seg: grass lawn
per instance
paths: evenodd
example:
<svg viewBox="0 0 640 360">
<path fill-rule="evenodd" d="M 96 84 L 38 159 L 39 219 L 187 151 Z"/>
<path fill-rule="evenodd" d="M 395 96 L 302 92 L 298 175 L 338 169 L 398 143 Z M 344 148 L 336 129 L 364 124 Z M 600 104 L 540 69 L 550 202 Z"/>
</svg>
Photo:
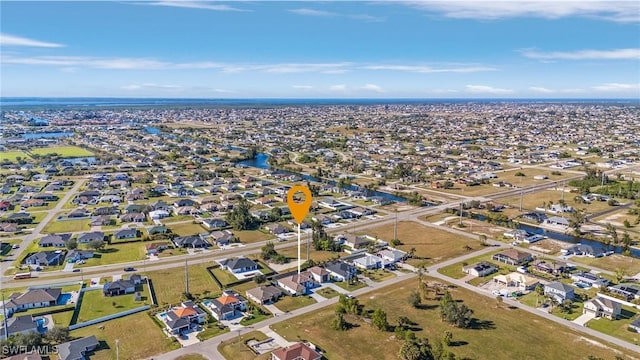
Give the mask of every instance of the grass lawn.
<svg viewBox="0 0 640 360">
<path fill-rule="evenodd" d="M 528 194 L 523 195 L 523 209 L 533 210 L 537 207 L 542 207 L 545 202 L 547 205 L 551 202 L 557 204 L 562 197 L 561 186 L 559 184 L 559 190 L 549 189 Z M 584 204 L 576 202 L 574 199 L 577 195 L 565 191 L 564 198 L 567 205 L 578 209 L 585 208 L 587 213 L 596 213 L 605 210 L 612 208 L 606 203 L 608 202 L 595 201 L 590 204 Z M 520 196 L 515 196 L 506 198 L 499 200 L 504 204 L 519 208 Z"/>
<path fill-rule="evenodd" d="M 276 237 L 269 233 L 258 230 L 245 230 L 237 231 L 233 230 L 234 235 L 238 237 L 242 243 L 253 243 L 273 239 Z"/>
<path fill-rule="evenodd" d="M 180 356 L 174 359 L 177 360 L 206 360 L 208 359 L 199 354 L 189 354 L 181 356 Z"/>
<path fill-rule="evenodd" d="M 295 296 L 297 297 L 289 296 L 284 296 L 274 304 L 279 310 L 286 312 L 295 310 L 312 304 L 316 303 L 315 299 L 309 296 Z"/>
<path fill-rule="evenodd" d="M 1 151 L 0 154 L 0 159 L 5 159 L 10 161 L 11 162 L 15 162 L 17 159 L 19 157 L 26 160 L 31 158 L 30 156 L 21 151 Z"/>
<path fill-rule="evenodd" d="M 368 278 L 376 282 L 379 282 L 395 277 L 395 274 L 389 271 L 382 269 L 377 269 L 375 270 L 369 270 L 363 271 L 363 275 Z"/>
<path fill-rule="evenodd" d="M 203 340 L 209 339 L 227 332 L 230 331 L 228 327 L 221 328 L 219 327 L 217 322 L 213 323 L 210 323 L 204 326 L 205 327 L 203 331 L 198 334 L 198 339 Z"/>
<path fill-rule="evenodd" d="M 318 251 L 314 250 L 311 244 L 311 249 L 309 254 L 311 259 L 315 261 L 316 263 L 321 262 L 325 262 L 331 259 L 343 254 L 344 253 L 339 253 L 327 251 Z M 281 249 L 277 249 L 277 252 L 282 255 L 285 256 L 293 262 L 297 260 L 297 246 L 291 246 L 286 248 Z M 302 243 L 301 254 L 302 258 L 306 260 L 306 245 Z"/>
<path fill-rule="evenodd" d="M 207 230 L 203 228 L 200 224 L 194 224 L 190 222 L 168 225 L 167 226 L 171 231 L 179 236 L 183 236 L 194 235 L 207 232 Z"/>
<path fill-rule="evenodd" d="M 88 150 L 75 146 L 53 146 L 55 147 L 37 148 L 31 149 L 31 153 L 40 155 L 51 154 L 55 153 L 64 158 L 83 157 L 87 157 L 94 156 L 94 153 Z"/>
<path fill-rule="evenodd" d="M 119 340 L 119 355 L 121 359 L 144 359 L 156 355 L 180 348 L 180 344 L 166 337 L 161 330 L 147 314 L 145 311 L 113 320 L 107 322 L 78 329 L 71 332 L 72 337 L 82 337 L 94 335 L 105 347 L 95 351 L 95 354 L 90 355 L 90 360 L 110 360 L 116 358 L 116 340 Z"/>
<path fill-rule="evenodd" d="M 243 318 L 240 322 L 240 324 L 244 326 L 248 326 L 262 321 L 267 319 L 271 317 L 271 315 L 267 314 L 262 314 L 258 315 L 255 315 L 248 319 L 247 317 Z"/>
<path fill-rule="evenodd" d="M 580 263 L 597 267 L 605 270 L 614 271 L 617 269 L 625 269 L 628 276 L 634 276 L 640 272 L 640 259 L 636 259 L 632 257 L 619 254 L 613 254 L 609 256 L 598 258 L 581 257 L 575 256 L 570 258 L 570 262 Z"/>
<path fill-rule="evenodd" d="M 258 356 L 246 345 L 247 341 L 254 339 L 259 341 L 266 340 L 267 336 L 261 332 L 257 331 L 253 331 L 239 337 L 219 343 L 218 349 L 225 359 L 230 360 L 251 360 L 255 359 L 260 360 L 266 360 L 271 359 L 271 355 L 269 353 Z"/>
<path fill-rule="evenodd" d="M 590 320 L 587 324 L 587 326 L 598 331 L 614 336 L 632 343 L 636 343 L 640 338 L 640 334 L 628 330 L 628 326 L 638 314 L 638 310 L 623 305 L 622 310 L 622 318 L 615 320 L 609 320 L 605 318 Z"/>
<path fill-rule="evenodd" d="M 229 272 L 219 267 L 212 269 L 212 272 L 218 280 L 223 286 L 239 281 L 239 279 L 235 276 Z"/>
<path fill-rule="evenodd" d="M 144 258 L 145 251 L 143 242 L 135 242 L 131 243 L 124 243 L 107 245 L 103 250 L 96 252 L 93 258 L 86 260 L 86 264 L 78 265 L 76 267 L 86 267 L 119 263 L 141 260 Z"/>
<path fill-rule="evenodd" d="M 183 268 L 174 268 L 147 272 L 147 275 L 152 281 L 159 305 L 166 304 L 175 304 L 180 302 L 182 293 L 185 291 L 185 276 Z M 211 297 L 220 293 L 221 289 L 216 284 L 208 273 L 205 264 L 189 265 L 189 289 L 192 294 L 197 297 Z"/>
<path fill-rule="evenodd" d="M 490 262 L 496 264 L 491 260 L 491 256 L 503 250 L 496 250 L 495 252 L 491 252 L 487 254 L 483 254 L 466 260 L 467 261 L 452 264 L 438 269 L 438 272 L 442 274 L 450 277 L 456 279 L 461 279 L 467 275 L 462 271 L 463 263 L 470 264 L 474 264 L 479 262 L 484 261 Z M 499 263 L 500 267 L 507 266 L 506 264 Z"/>
<path fill-rule="evenodd" d="M 314 292 L 326 298 L 332 298 L 340 295 L 339 294 L 339 293 L 333 289 L 328 287 L 324 287 L 326 288 L 322 288 Z"/>
<path fill-rule="evenodd" d="M 348 291 L 353 291 L 366 287 L 367 285 L 366 283 L 359 281 L 355 283 L 351 284 L 346 281 L 342 281 L 340 282 L 335 282 L 335 286 L 336 285 Z"/>
<path fill-rule="evenodd" d="M 105 297 L 101 290 L 86 291 L 84 292 L 77 320 L 77 323 L 79 323 L 90 320 L 139 307 L 150 304 L 151 300 L 148 297 L 148 291 L 145 289 L 141 291 L 143 301 L 135 302 L 135 295 L 131 294 L 109 297 Z"/>
<path fill-rule="evenodd" d="M 191 215 L 176 215 L 178 216 L 174 216 L 166 217 L 160 221 L 164 224 L 174 223 L 178 222 L 189 221 L 189 222 L 194 220 L 194 217 Z"/>
<path fill-rule="evenodd" d="M 428 265 L 464 254 L 470 251 L 481 248 L 480 242 L 469 239 L 469 238 L 438 229 L 407 221 L 398 223 L 397 232 L 399 240 L 404 244 L 397 247 L 404 251 L 409 252 L 412 247 L 416 249 L 414 256 L 409 262 L 413 265 L 423 264 Z M 361 233 L 370 235 L 386 241 L 391 241 L 394 233 L 394 228 L 391 224 L 387 226 L 377 227 Z M 467 245 L 470 249 L 466 249 Z"/>
<path fill-rule="evenodd" d="M 56 313 L 51 315 L 53 319 L 56 326 L 64 327 L 68 327 L 70 324 L 74 312 L 75 311 L 72 310 L 63 312 Z"/>
<path fill-rule="evenodd" d="M 89 231 L 90 229 L 90 219 L 70 220 L 58 221 L 54 218 L 46 225 L 42 231 L 44 233 L 61 233 Z"/>
<path fill-rule="evenodd" d="M 573 302 L 571 308 L 571 313 L 563 313 L 560 306 L 557 306 L 553 309 L 551 313 L 554 315 L 567 320 L 572 321 L 582 315 L 583 311 L 583 307 L 584 303 L 580 302 Z"/>
<path fill-rule="evenodd" d="M 410 279 L 372 292 L 359 300 L 368 310 L 382 308 L 387 314 L 387 318 L 390 324 L 396 324 L 399 317 L 404 316 L 417 323 L 415 331 L 418 337 L 426 336 L 432 343 L 442 338 L 443 331 L 448 330 L 452 332 L 454 342 L 459 342 L 459 346 L 453 346 L 449 349 L 460 358 L 503 360 L 512 359 L 570 359 L 583 360 L 588 355 L 600 356 L 608 359 L 615 355 L 614 350 L 581 334 L 526 312 L 517 309 L 497 308 L 495 299 L 487 297 L 462 289 L 452 289 L 451 293 L 454 299 L 461 300 L 474 311 L 474 329 L 458 329 L 440 321 L 438 300 L 427 300 L 421 309 L 412 308 L 406 300 L 412 290 L 416 288 L 416 279 Z M 293 318 L 286 322 L 276 324 L 271 327 L 289 341 L 297 341 L 301 338 L 312 342 L 326 351 L 326 359 L 353 359 L 362 358 L 364 354 L 375 355 L 375 359 L 397 359 L 402 342 L 393 338 L 393 333 L 379 331 L 367 323 L 350 315 L 344 318 L 355 326 L 347 331 L 336 331 L 331 328 L 331 323 L 335 316 L 335 306 L 330 306 L 315 312 Z M 544 352 L 532 348 L 532 344 L 544 344 Z"/>
</svg>

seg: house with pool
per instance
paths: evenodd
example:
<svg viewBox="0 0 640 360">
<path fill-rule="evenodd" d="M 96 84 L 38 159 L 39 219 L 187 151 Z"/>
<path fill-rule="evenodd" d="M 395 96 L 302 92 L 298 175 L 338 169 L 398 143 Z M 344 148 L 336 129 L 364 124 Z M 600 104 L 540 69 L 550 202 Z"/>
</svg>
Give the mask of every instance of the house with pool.
<svg viewBox="0 0 640 360">
<path fill-rule="evenodd" d="M 158 316 L 163 323 L 164 323 L 169 334 L 175 335 L 187 332 L 192 329 L 205 322 L 206 314 L 203 310 L 191 301 L 186 301 L 168 311 L 159 314 Z"/>
<path fill-rule="evenodd" d="M 241 312 L 247 310 L 247 300 L 235 291 L 227 290 L 219 297 L 211 300 L 206 300 L 202 303 L 211 314 L 218 320 L 230 320 L 242 315 Z"/>
</svg>

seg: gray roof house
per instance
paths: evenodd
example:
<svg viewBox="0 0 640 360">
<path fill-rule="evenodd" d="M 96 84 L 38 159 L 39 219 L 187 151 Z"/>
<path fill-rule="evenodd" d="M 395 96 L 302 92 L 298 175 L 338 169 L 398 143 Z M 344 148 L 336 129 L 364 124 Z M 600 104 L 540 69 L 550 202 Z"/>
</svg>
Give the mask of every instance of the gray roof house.
<svg viewBox="0 0 640 360">
<path fill-rule="evenodd" d="M 138 234 L 137 235 L 138 230 L 134 228 L 135 229 L 122 229 L 115 232 L 113 236 L 114 238 L 119 240 L 122 239 L 127 239 L 136 238 Z"/>
<path fill-rule="evenodd" d="M 9 315 L 17 311 L 38 308 L 53 306 L 57 305 L 58 302 L 62 293 L 60 288 L 44 288 L 42 289 L 35 289 L 29 290 L 24 293 L 15 293 L 9 296 L 9 298 L 5 304 L 5 309 Z"/>
<path fill-rule="evenodd" d="M 497 267 L 491 263 L 485 262 L 481 262 L 471 265 L 463 266 L 463 272 L 478 277 L 484 277 L 498 271 Z"/>
<path fill-rule="evenodd" d="M 99 343 L 94 335 L 82 338 L 63 343 L 58 345 L 58 355 L 61 360 L 83 360 L 87 359 L 86 354 L 94 350 L 98 347 Z"/>
<path fill-rule="evenodd" d="M 8 319 L 6 323 L 7 327 L 5 328 L 3 321 L 2 327 L 0 333 L 0 339 L 7 338 L 7 332 L 9 336 L 20 334 L 26 334 L 30 332 L 38 332 L 38 326 L 31 315 L 24 315 L 22 316 L 15 316 Z"/>
<path fill-rule="evenodd" d="M 72 234 L 67 233 L 65 234 L 50 234 L 43 237 L 39 242 L 39 247 L 66 247 L 66 241 L 70 239 Z"/>
<path fill-rule="evenodd" d="M 282 296 L 282 291 L 278 288 L 274 286 L 271 285 L 267 286 L 262 286 L 248 290 L 246 292 L 246 296 L 250 299 L 259 304 L 266 304 L 275 302 L 278 298 Z"/>
<path fill-rule="evenodd" d="M 114 296 L 134 293 L 136 286 L 134 282 L 130 280 L 121 280 L 123 279 L 111 282 L 108 282 L 103 285 L 103 294 L 106 296 Z"/>
<path fill-rule="evenodd" d="M 233 273 L 239 273 L 251 271 L 258 269 L 258 264 L 252 260 L 245 257 L 239 257 L 237 258 L 231 258 L 219 261 L 219 263 L 223 269 L 225 269 Z"/>
<path fill-rule="evenodd" d="M 38 252 L 27 257 L 24 261 L 25 265 L 40 266 L 48 266 L 62 264 L 64 260 L 65 255 L 63 251 L 60 250 L 56 251 L 44 251 Z"/>
<path fill-rule="evenodd" d="M 357 271 L 354 267 L 342 261 L 338 260 L 336 261 L 329 262 L 325 264 L 325 268 L 329 273 L 330 279 L 337 281 L 345 281 L 349 280 L 354 277 Z"/>
<path fill-rule="evenodd" d="M 77 242 L 80 243 L 88 243 L 95 240 L 99 240 L 104 241 L 104 237 L 105 237 L 104 233 L 100 231 L 94 231 L 96 232 L 92 232 L 84 233 L 78 236 Z"/>
<path fill-rule="evenodd" d="M 544 294 L 553 297 L 560 303 L 567 299 L 572 300 L 574 297 L 574 288 L 571 286 L 558 281 L 554 281 L 545 285 L 544 290 Z"/>
<path fill-rule="evenodd" d="M 212 245 L 205 240 L 198 236 L 186 236 L 184 237 L 178 237 L 173 240 L 176 247 L 185 248 L 205 248 Z"/>
</svg>

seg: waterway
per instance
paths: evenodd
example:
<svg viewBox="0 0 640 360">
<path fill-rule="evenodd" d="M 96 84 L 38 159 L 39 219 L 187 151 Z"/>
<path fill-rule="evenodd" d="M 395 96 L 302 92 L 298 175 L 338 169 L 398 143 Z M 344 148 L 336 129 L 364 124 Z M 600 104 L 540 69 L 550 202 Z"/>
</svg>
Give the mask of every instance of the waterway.
<svg viewBox="0 0 640 360">
<path fill-rule="evenodd" d="M 53 138 L 70 137 L 74 135 L 72 132 L 43 132 L 41 133 L 27 133 L 21 134 L 21 137 L 27 139 L 51 138 Z"/>
<path fill-rule="evenodd" d="M 148 126 L 143 128 L 148 134 L 157 135 L 161 133 L 160 129 L 154 127 L 150 127 Z"/>
<path fill-rule="evenodd" d="M 406 202 L 407 200 L 401 197 L 396 196 L 392 194 L 375 190 L 364 189 L 356 185 L 344 185 L 343 189 L 351 191 L 360 191 L 365 193 L 370 196 L 378 196 L 391 201 L 398 202 Z M 252 167 L 262 169 L 271 169 L 271 167 L 267 161 L 270 155 L 262 153 L 258 153 L 255 159 L 245 160 L 238 163 L 248 167 Z M 281 170 L 277 170 L 279 173 L 290 174 L 299 176 L 303 179 L 308 181 L 326 183 L 333 186 L 337 186 L 337 182 L 333 180 L 321 179 L 310 175 Z M 431 206 L 435 204 L 427 203 L 426 206 Z"/>
</svg>

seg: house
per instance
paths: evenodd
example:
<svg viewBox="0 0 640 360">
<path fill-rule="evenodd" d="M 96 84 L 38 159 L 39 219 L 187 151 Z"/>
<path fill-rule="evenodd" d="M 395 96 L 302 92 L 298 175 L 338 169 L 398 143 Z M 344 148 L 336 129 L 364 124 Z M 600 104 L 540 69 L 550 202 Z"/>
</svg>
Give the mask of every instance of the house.
<svg viewBox="0 0 640 360">
<path fill-rule="evenodd" d="M 313 266 L 306 270 L 311 274 L 315 282 L 320 283 L 324 283 L 329 281 L 329 272 L 325 269 L 318 266 Z"/>
<path fill-rule="evenodd" d="M 265 229 L 272 233 L 272 234 L 277 235 L 284 234 L 290 232 L 290 230 L 284 226 L 280 224 L 276 223 L 272 223 L 265 226 Z"/>
<path fill-rule="evenodd" d="M 574 297 L 574 288 L 571 286 L 558 281 L 554 281 L 545 285 L 544 290 L 545 295 L 554 297 L 557 302 L 560 303 L 567 299 L 572 300 Z"/>
<path fill-rule="evenodd" d="M 269 284 L 268 286 L 262 286 L 245 291 L 247 298 L 261 305 L 274 303 L 276 301 L 283 295 L 282 291 L 278 288 Z"/>
<path fill-rule="evenodd" d="M 90 224 L 91 227 L 98 226 L 103 226 L 110 225 L 112 221 L 109 215 L 101 215 L 97 216 L 94 216 L 91 221 Z"/>
<path fill-rule="evenodd" d="M 199 236 L 192 236 L 178 237 L 172 240 L 177 248 L 206 248 L 212 245 L 204 239 Z"/>
<path fill-rule="evenodd" d="M 62 248 L 66 246 L 66 242 L 71 238 L 71 233 L 65 234 L 53 234 L 47 235 L 40 239 L 38 243 L 40 247 L 60 247 Z"/>
<path fill-rule="evenodd" d="M 605 252 L 603 249 L 594 247 L 595 246 L 580 244 L 576 244 L 561 250 L 562 255 L 567 256 L 571 255 L 580 256 L 585 256 L 593 258 L 596 258 L 605 256 Z"/>
<path fill-rule="evenodd" d="M 89 250 L 85 250 L 73 249 L 74 250 L 70 250 L 67 254 L 67 260 L 69 260 L 76 261 L 89 259 L 94 257 L 94 252 Z"/>
<path fill-rule="evenodd" d="M 120 210 L 115 206 L 110 206 L 106 207 L 101 207 L 94 210 L 93 213 L 94 216 L 105 215 L 116 215 L 120 213 Z"/>
<path fill-rule="evenodd" d="M 402 261 L 407 257 L 407 253 L 401 250 L 393 248 L 388 248 L 379 252 L 378 255 L 379 256 L 383 259 L 384 263 L 385 266 L 389 264 L 394 264 L 398 262 Z"/>
<path fill-rule="evenodd" d="M 522 252 L 518 250 L 514 249 L 508 249 L 503 251 L 492 256 L 492 260 L 493 260 L 514 266 L 518 266 L 529 262 L 533 260 L 532 254 L 526 252 Z"/>
<path fill-rule="evenodd" d="M 515 287 L 522 291 L 533 290 L 539 283 L 540 285 L 540 280 L 532 277 L 526 274 L 515 272 L 513 272 L 506 275 L 498 275 L 492 280 L 496 283 L 509 287 Z"/>
<path fill-rule="evenodd" d="M 346 211 L 353 213 L 356 218 L 359 218 L 363 216 L 373 215 L 375 212 L 376 211 L 367 208 L 359 207 L 355 207 Z"/>
<path fill-rule="evenodd" d="M 205 305 L 210 309 L 213 316 L 218 320 L 228 320 L 236 317 L 236 311 L 245 311 L 247 302 L 245 298 L 234 291 L 228 290 L 223 292 L 222 296 L 212 300 Z"/>
<path fill-rule="evenodd" d="M 136 285 L 134 281 L 121 279 L 113 282 L 108 282 L 103 285 L 103 294 L 106 296 L 115 296 L 134 293 L 136 289 Z"/>
<path fill-rule="evenodd" d="M 63 263 L 65 255 L 63 251 L 59 250 L 55 251 L 41 251 L 31 255 L 27 257 L 24 261 L 25 265 L 38 266 L 45 266 L 58 265 Z"/>
<path fill-rule="evenodd" d="M 635 299 L 640 299 L 640 289 L 637 285 L 631 284 L 619 284 L 617 285 L 608 287 L 608 290 L 612 293 L 620 295 L 626 298 L 627 301 L 632 301 Z"/>
<path fill-rule="evenodd" d="M 145 221 L 146 221 L 146 216 L 144 213 L 140 212 L 130 212 L 132 213 L 127 213 L 121 216 L 120 219 L 123 222 L 128 222 L 141 223 Z"/>
<path fill-rule="evenodd" d="M 57 345 L 58 354 L 59 360 L 83 360 L 88 358 L 87 354 L 94 350 L 98 347 L 99 343 L 94 335 L 74 340 Z"/>
<path fill-rule="evenodd" d="M 10 295 L 5 305 L 5 308 L 9 316 L 14 313 L 14 312 L 36 308 L 48 307 L 57 305 L 62 293 L 61 288 L 44 288 L 40 289 L 33 289 L 29 290 L 24 293 L 15 293 Z"/>
<path fill-rule="evenodd" d="M 574 211 L 574 209 L 570 206 L 563 205 L 561 204 L 552 204 L 549 210 L 549 212 L 554 213 L 570 213 Z"/>
<path fill-rule="evenodd" d="M 576 282 L 590 286 L 596 288 L 603 288 L 609 286 L 609 281 L 606 279 L 595 275 L 591 273 L 581 272 L 571 274 L 571 279 Z"/>
<path fill-rule="evenodd" d="M 31 332 L 38 332 L 38 326 L 37 322 L 33 319 L 32 315 L 24 315 L 22 316 L 17 316 L 7 319 L 5 329 L 5 322 L 3 322 L 2 327 L 0 333 L 0 339 L 6 339 L 8 333 L 8 336 L 11 336 L 19 334 L 27 334 Z"/>
<path fill-rule="evenodd" d="M 322 356 L 315 348 L 315 346 L 309 345 L 305 343 L 299 342 L 298 343 L 282 348 L 273 351 L 272 354 L 271 360 L 321 360 Z"/>
<path fill-rule="evenodd" d="M 552 274 L 560 274 L 565 272 L 569 269 L 566 263 L 553 261 L 554 262 L 547 262 L 544 260 L 536 261 L 533 268 L 537 271 Z"/>
<path fill-rule="evenodd" d="M 22 224 L 28 224 L 32 223 L 33 219 L 33 217 L 28 213 L 24 212 L 21 212 L 17 213 L 13 213 L 6 216 L 6 221 L 11 223 Z"/>
<path fill-rule="evenodd" d="M 371 238 L 363 235 L 358 236 L 351 234 L 343 234 L 336 236 L 334 240 L 349 247 L 354 250 L 368 246 L 371 242 Z"/>
<path fill-rule="evenodd" d="M 629 324 L 628 329 L 635 332 L 640 333 L 640 317 L 637 318 Z"/>
<path fill-rule="evenodd" d="M 358 271 L 354 267 L 340 260 L 335 260 L 337 261 L 332 261 L 325 264 L 325 268 L 329 273 L 329 278 L 334 281 L 348 281 L 352 279 Z"/>
<path fill-rule="evenodd" d="M 239 257 L 237 258 L 231 258 L 219 261 L 219 263 L 223 269 L 227 270 L 233 273 L 241 273 L 245 272 L 258 270 L 258 264 L 252 260 L 245 257 Z"/>
<path fill-rule="evenodd" d="M 553 216 L 546 219 L 545 219 L 543 223 L 547 225 L 556 226 L 569 227 L 570 223 L 569 220 L 563 217 L 555 216 Z"/>
<path fill-rule="evenodd" d="M 312 216 L 312 220 L 320 223 L 323 225 L 327 225 L 332 223 L 335 221 L 334 220 L 331 216 L 323 214 L 318 214 L 313 217 Z"/>
<path fill-rule="evenodd" d="M 165 202 L 161 200 L 149 204 L 153 210 L 167 210 L 169 209 L 169 205 Z"/>
<path fill-rule="evenodd" d="M 92 232 L 84 233 L 78 236 L 77 241 L 79 243 L 85 244 L 94 241 L 104 241 L 105 236 L 103 232 L 99 231 L 94 231 L 96 232 Z"/>
<path fill-rule="evenodd" d="M 294 296 L 306 294 L 308 290 L 319 285 L 314 279 L 314 277 L 309 271 L 305 271 L 298 274 L 296 274 L 285 276 L 277 280 L 277 285 L 287 292 L 291 295 Z"/>
<path fill-rule="evenodd" d="M 478 277 L 484 277 L 498 271 L 497 267 L 490 263 L 486 262 L 481 262 L 474 264 L 465 266 L 464 265 L 462 269 L 464 273 Z"/>
<path fill-rule="evenodd" d="M 9 233 L 18 232 L 20 228 L 17 223 L 11 223 L 4 222 L 0 223 L 0 231 Z"/>
<path fill-rule="evenodd" d="M 225 220 L 221 219 L 205 219 L 201 221 L 203 222 L 202 223 L 207 229 L 211 230 L 216 229 L 220 229 L 224 228 L 228 226 L 228 224 Z"/>
<path fill-rule="evenodd" d="M 360 257 L 353 260 L 353 264 L 357 267 L 363 269 L 368 270 L 381 268 L 383 265 L 383 258 L 367 253 L 366 252 L 365 256 Z"/>
<path fill-rule="evenodd" d="M 146 244 L 145 247 L 147 255 L 155 255 L 168 248 L 169 244 L 168 242 L 158 242 L 156 243 Z"/>
<path fill-rule="evenodd" d="M 214 242 L 217 246 L 223 246 L 228 245 L 233 242 L 235 241 L 235 237 L 231 231 L 227 230 L 223 230 L 221 231 L 215 231 L 211 233 L 211 236 Z"/>
<path fill-rule="evenodd" d="M 543 221 L 547 219 L 547 217 L 544 213 L 534 212 L 528 212 L 530 213 L 523 214 L 521 217 L 526 220 L 538 223 L 542 223 Z"/>
<path fill-rule="evenodd" d="M 583 314 L 591 314 L 596 318 L 600 317 L 604 317 L 613 320 L 617 319 L 620 316 L 622 307 L 620 303 L 609 298 L 605 298 L 600 296 L 596 296 L 596 297 L 590 300 L 585 302 L 583 308 Z"/>
<path fill-rule="evenodd" d="M 149 217 L 150 215 L 151 219 L 156 220 L 162 219 L 170 216 L 170 214 L 167 210 L 163 209 L 158 209 L 160 210 L 154 210 L 150 212 L 149 213 Z"/>
<path fill-rule="evenodd" d="M 67 214 L 67 218 L 83 218 L 88 217 L 91 215 L 90 214 L 86 209 L 82 208 L 78 208 L 78 209 L 73 210 Z"/>
<path fill-rule="evenodd" d="M 113 236 L 115 240 L 116 239 L 118 240 L 125 239 L 130 239 L 138 237 L 138 230 L 136 229 L 123 229 L 116 231 Z"/>
<path fill-rule="evenodd" d="M 187 206 L 192 207 L 197 205 L 196 201 L 189 199 L 182 199 L 178 200 L 173 204 L 174 208 L 186 207 Z"/>
<path fill-rule="evenodd" d="M 148 235 L 150 236 L 158 234 L 164 234 L 169 232 L 169 229 L 166 227 L 162 225 L 156 225 L 158 226 L 153 226 L 148 228 Z"/>
<path fill-rule="evenodd" d="M 172 310 L 166 312 L 166 316 L 163 320 L 168 330 L 171 334 L 179 334 L 186 331 L 199 324 L 204 324 L 206 317 L 206 313 L 191 301 L 182 302 L 181 306 L 173 308 Z"/>
</svg>

